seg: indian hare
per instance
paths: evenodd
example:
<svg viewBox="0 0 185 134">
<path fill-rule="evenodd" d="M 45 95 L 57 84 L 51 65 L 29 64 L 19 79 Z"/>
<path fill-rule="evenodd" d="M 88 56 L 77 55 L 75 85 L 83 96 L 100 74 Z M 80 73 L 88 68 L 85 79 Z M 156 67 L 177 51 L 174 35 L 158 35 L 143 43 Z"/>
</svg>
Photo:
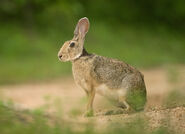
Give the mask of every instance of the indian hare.
<svg viewBox="0 0 185 134">
<path fill-rule="evenodd" d="M 135 68 L 121 61 L 114 59 L 108 58 L 94 54 L 90 54 L 85 50 L 84 45 L 85 37 L 89 29 L 90 24 L 88 18 L 84 17 L 79 20 L 76 27 L 74 31 L 74 37 L 70 40 L 65 42 L 58 53 L 58 56 L 61 61 L 72 61 L 72 70 L 75 82 L 87 93 L 88 98 L 87 109 L 84 116 L 93 116 L 93 102 L 96 92 L 108 98 L 113 101 L 126 111 L 131 109 L 137 111 L 143 110 L 146 102 L 146 89 L 144 80 L 144 76 Z"/>
</svg>

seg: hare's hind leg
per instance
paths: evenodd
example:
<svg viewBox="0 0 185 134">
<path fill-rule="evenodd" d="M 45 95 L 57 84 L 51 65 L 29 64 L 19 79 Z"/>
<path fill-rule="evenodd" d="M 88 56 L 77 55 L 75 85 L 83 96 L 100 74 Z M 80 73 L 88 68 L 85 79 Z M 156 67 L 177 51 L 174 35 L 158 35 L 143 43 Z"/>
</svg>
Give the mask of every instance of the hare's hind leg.
<svg viewBox="0 0 185 134">
<path fill-rule="evenodd" d="M 119 98 L 119 103 L 118 107 L 121 107 L 125 114 L 126 113 L 133 113 L 135 110 L 130 106 L 126 100 L 126 96 L 124 95 L 125 96 L 120 95 Z"/>
<path fill-rule="evenodd" d="M 123 114 L 127 114 L 132 112 L 132 108 L 130 106 L 126 101 L 126 94 L 125 89 L 119 89 L 117 93 L 118 93 L 117 96 L 118 97 L 116 103 L 114 104 L 118 107 L 117 108 L 113 110 L 109 110 L 104 114 L 107 115 L 112 115 Z"/>
<path fill-rule="evenodd" d="M 129 104 L 127 103 L 125 97 L 123 96 L 119 96 L 119 100 L 118 104 L 119 102 L 118 107 L 120 107 L 124 109 L 129 110 L 130 108 Z"/>
<path fill-rule="evenodd" d="M 123 79 L 122 83 L 122 87 L 125 87 L 126 91 L 125 97 L 122 101 L 124 104 L 124 100 L 130 105 L 130 109 L 132 109 L 134 111 L 139 111 L 144 110 L 145 105 L 146 101 L 146 89 L 143 77 L 141 76 L 143 75 L 137 74 L 133 74 L 129 75 Z"/>
<path fill-rule="evenodd" d="M 116 106 L 117 106 L 117 108 L 113 110 L 109 110 L 105 112 L 105 115 L 112 115 L 123 114 L 127 114 L 131 112 L 131 107 L 129 105 L 125 100 L 126 99 L 122 99 L 122 96 L 119 100 L 119 101 Z"/>
</svg>

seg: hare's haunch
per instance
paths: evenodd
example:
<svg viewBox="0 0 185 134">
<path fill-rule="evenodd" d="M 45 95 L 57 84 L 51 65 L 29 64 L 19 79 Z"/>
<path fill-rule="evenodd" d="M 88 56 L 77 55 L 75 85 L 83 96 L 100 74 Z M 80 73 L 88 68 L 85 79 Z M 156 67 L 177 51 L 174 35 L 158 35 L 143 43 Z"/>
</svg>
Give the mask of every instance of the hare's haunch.
<svg viewBox="0 0 185 134">
<path fill-rule="evenodd" d="M 143 110 L 146 102 L 146 89 L 144 80 L 144 76 L 135 68 L 121 61 L 114 59 L 104 57 L 93 54 L 89 54 L 84 48 L 84 42 L 86 33 L 87 34 L 90 24 L 88 18 L 84 17 L 78 21 L 77 25 L 74 32 L 74 36 L 72 40 L 66 41 L 63 45 L 58 54 L 59 59 L 62 61 L 72 61 L 72 68 L 74 79 L 77 85 L 84 89 L 88 97 L 87 110 L 85 114 L 87 116 L 93 116 L 93 102 L 96 92 L 116 102 L 121 108 L 125 108 L 127 111 L 131 109 L 137 111 Z"/>
</svg>

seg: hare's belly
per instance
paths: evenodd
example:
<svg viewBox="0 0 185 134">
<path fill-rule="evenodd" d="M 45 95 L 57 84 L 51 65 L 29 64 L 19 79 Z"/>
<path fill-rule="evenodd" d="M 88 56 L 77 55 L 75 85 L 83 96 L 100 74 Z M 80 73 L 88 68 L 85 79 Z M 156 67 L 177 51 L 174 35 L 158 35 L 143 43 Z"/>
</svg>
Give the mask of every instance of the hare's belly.
<svg viewBox="0 0 185 134">
<path fill-rule="evenodd" d="M 126 90 L 124 89 L 110 89 L 106 84 L 102 84 L 96 87 L 95 88 L 97 93 L 110 99 L 117 100 L 118 100 L 119 96 L 123 96 L 126 95 Z"/>
</svg>

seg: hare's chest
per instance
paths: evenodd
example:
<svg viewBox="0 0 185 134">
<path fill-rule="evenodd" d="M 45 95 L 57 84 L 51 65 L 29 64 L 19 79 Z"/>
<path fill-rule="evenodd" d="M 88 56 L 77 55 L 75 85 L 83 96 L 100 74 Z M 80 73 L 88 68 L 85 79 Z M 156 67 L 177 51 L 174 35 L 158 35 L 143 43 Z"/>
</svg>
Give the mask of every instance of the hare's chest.
<svg viewBox="0 0 185 134">
<path fill-rule="evenodd" d="M 90 71 L 91 70 L 89 66 L 85 64 L 81 64 L 76 66 L 74 64 L 72 68 L 73 74 L 73 78 L 74 76 L 75 83 L 81 87 L 86 90 L 91 90 L 89 89 L 92 81 L 91 78 L 93 78 L 89 75 L 91 74 Z"/>
</svg>

